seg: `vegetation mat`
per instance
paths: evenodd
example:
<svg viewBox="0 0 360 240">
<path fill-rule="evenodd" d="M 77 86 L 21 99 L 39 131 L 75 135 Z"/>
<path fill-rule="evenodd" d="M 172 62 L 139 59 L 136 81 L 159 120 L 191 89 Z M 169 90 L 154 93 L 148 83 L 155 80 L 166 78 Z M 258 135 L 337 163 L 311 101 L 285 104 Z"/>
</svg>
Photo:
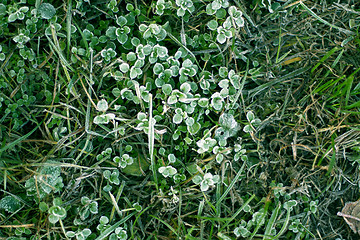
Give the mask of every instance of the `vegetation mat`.
<svg viewBox="0 0 360 240">
<path fill-rule="evenodd" d="M 151 1 L 123 0 L 77 0 L 57 1 L 23 0 L 17 1 L 1 0 L 0 8 L 0 239 L 124 239 L 359 239 L 359 220 L 360 107 L 359 54 L 360 2 L 355 0 L 155 0 Z"/>
</svg>

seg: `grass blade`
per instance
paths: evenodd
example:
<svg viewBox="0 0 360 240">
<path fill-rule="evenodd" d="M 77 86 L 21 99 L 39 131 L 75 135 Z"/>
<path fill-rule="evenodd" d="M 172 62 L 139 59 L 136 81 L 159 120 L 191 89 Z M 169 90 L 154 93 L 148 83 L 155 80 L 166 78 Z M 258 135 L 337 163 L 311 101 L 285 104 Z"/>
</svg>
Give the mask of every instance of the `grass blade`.
<svg viewBox="0 0 360 240">
<path fill-rule="evenodd" d="M 155 162 L 154 157 L 154 139 L 155 135 L 154 131 L 155 119 L 154 119 L 152 114 L 153 108 L 153 98 L 152 94 L 149 94 L 149 129 L 148 136 L 149 152 L 151 165 L 151 169 L 153 173 L 154 180 L 157 191 L 159 190 L 158 187 L 157 174 Z"/>
<path fill-rule="evenodd" d="M 32 130 L 28 133 L 22 136 L 15 140 L 16 141 L 11 142 L 5 146 L 0 149 L 0 153 L 1 153 L 7 150 L 7 149 L 11 148 L 27 138 L 37 130 L 40 125 L 41 125 L 43 121 L 41 122 Z"/>
<path fill-rule="evenodd" d="M 72 12 L 72 1 L 70 0 L 68 0 L 67 12 L 66 19 L 66 23 L 67 41 L 67 55 L 69 58 L 70 53 L 71 37 L 71 30 Z"/>
<path fill-rule="evenodd" d="M 337 51 L 341 49 L 342 48 L 337 47 L 335 47 L 332 49 L 324 55 L 316 65 L 311 69 L 311 73 L 312 73 L 327 59 L 333 54 Z"/>
<path fill-rule="evenodd" d="M 158 218 L 158 217 L 151 215 L 150 216 L 158 220 L 166 226 L 178 237 L 180 237 L 173 227 L 171 226 L 166 222 L 161 219 Z"/>
<path fill-rule="evenodd" d="M 236 175 L 228 187 L 222 195 L 218 200 L 216 204 L 216 208 L 218 208 L 218 205 L 219 207 L 221 203 L 225 198 L 238 180 L 243 172 L 244 168 L 245 168 L 246 162 L 244 162 L 241 168 Z"/>
<path fill-rule="evenodd" d="M 300 0 L 300 5 L 311 15 L 324 24 L 325 24 L 342 32 L 348 35 L 355 35 L 355 33 L 351 31 L 337 26 L 332 24 L 318 16 L 301 1 Z"/>
<path fill-rule="evenodd" d="M 264 240 L 270 239 L 267 237 L 270 236 L 271 232 L 271 231 L 274 227 L 275 223 L 275 221 L 279 213 L 281 206 L 280 202 L 277 207 L 274 210 L 272 214 L 266 227 L 266 228 L 263 239 Z"/>
<path fill-rule="evenodd" d="M 242 211 L 245 207 L 245 206 L 249 205 L 249 204 L 253 199 L 254 197 L 255 199 L 255 195 L 253 195 L 235 212 L 235 213 L 227 222 L 219 231 L 220 232 L 230 224 Z"/>
<path fill-rule="evenodd" d="M 276 236 L 272 237 L 272 239 L 279 239 L 279 238 L 286 230 L 290 220 L 290 215 L 291 209 L 288 209 L 287 212 L 286 216 L 285 221 L 282 227 Z"/>
<path fill-rule="evenodd" d="M 275 80 L 261 85 L 253 89 L 248 91 L 249 95 L 250 94 L 254 93 L 254 96 L 258 94 L 262 91 L 272 86 L 285 81 L 289 79 L 293 78 L 307 71 L 310 67 L 311 66 L 306 66 L 302 68 L 300 68 L 298 69 Z"/>
<path fill-rule="evenodd" d="M 134 212 L 130 214 L 119 221 L 110 227 L 105 230 L 105 231 L 101 233 L 102 234 L 95 239 L 96 240 L 100 240 L 104 239 L 109 235 L 118 227 L 123 224 L 128 220 L 134 215 L 135 215 L 136 212 Z"/>
</svg>

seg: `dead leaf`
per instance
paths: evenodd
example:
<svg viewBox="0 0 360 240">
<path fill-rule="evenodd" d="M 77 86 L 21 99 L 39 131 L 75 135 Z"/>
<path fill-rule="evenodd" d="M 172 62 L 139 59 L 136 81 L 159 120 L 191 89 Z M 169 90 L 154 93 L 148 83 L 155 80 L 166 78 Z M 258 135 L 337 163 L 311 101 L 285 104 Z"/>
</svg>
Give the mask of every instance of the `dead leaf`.
<svg viewBox="0 0 360 240">
<path fill-rule="evenodd" d="M 360 234 L 360 200 L 359 200 L 355 202 L 350 202 L 346 203 L 342 211 L 337 213 L 338 216 L 342 216 L 351 229 L 356 233 Z"/>
</svg>

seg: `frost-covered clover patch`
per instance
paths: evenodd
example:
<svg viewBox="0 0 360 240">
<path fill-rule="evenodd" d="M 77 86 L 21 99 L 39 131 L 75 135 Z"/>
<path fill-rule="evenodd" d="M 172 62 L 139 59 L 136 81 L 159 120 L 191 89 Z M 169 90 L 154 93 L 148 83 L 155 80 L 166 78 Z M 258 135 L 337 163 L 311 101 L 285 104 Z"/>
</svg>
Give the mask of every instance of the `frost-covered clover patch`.
<svg viewBox="0 0 360 240">
<path fill-rule="evenodd" d="M 129 165 L 133 164 L 134 160 L 132 157 L 127 154 L 123 154 L 120 158 L 119 156 L 114 157 L 113 161 L 118 164 L 118 167 L 124 168 Z"/>
<path fill-rule="evenodd" d="M 167 166 L 165 167 L 163 166 L 158 169 L 159 173 L 161 173 L 165 178 L 170 177 L 176 174 L 177 173 L 177 169 L 171 166 Z"/>
<path fill-rule="evenodd" d="M 104 99 L 103 99 L 99 101 L 97 105 L 97 110 L 102 113 L 101 114 L 95 117 L 93 121 L 96 124 L 107 124 L 112 120 L 114 120 L 115 116 L 115 114 L 111 113 L 105 113 L 108 109 L 109 107 L 107 101 Z"/>
<path fill-rule="evenodd" d="M 232 114 L 227 113 L 223 113 L 219 118 L 219 125 L 221 126 L 216 129 L 215 134 L 216 138 L 220 139 L 220 140 L 224 139 L 225 140 L 236 135 L 236 134 L 240 129 L 238 122 L 237 122 Z"/>
<path fill-rule="evenodd" d="M 248 124 L 244 126 L 243 131 L 247 133 L 255 132 L 258 126 L 260 125 L 261 121 L 260 119 L 256 118 L 253 112 L 251 111 L 249 111 L 246 116 L 247 120 L 248 120 Z"/>
<path fill-rule="evenodd" d="M 11 195 L 10 195 L 3 197 L 0 201 L 0 209 L 4 209 L 6 211 L 10 213 L 14 213 L 16 211 L 21 207 L 21 203 L 19 199 Z"/>
<path fill-rule="evenodd" d="M 56 193 L 61 191 L 64 185 L 63 183 L 63 179 L 61 176 L 61 168 L 57 166 L 43 166 L 45 167 L 41 167 L 39 173 L 33 176 L 33 177 L 26 181 L 25 186 L 27 193 L 28 196 L 36 196 L 40 198 L 38 199 L 42 199 L 46 196 L 52 192 Z M 53 164 L 55 165 L 59 163 L 50 162 L 46 162 L 49 164 Z"/>
<path fill-rule="evenodd" d="M 205 191 L 209 190 L 210 187 L 214 187 L 216 183 L 217 183 L 220 181 L 220 177 L 217 175 L 213 175 L 210 173 L 205 173 L 204 176 L 198 175 L 194 176 L 193 181 L 195 184 L 200 185 L 200 187 L 201 191 Z"/>
<path fill-rule="evenodd" d="M 196 143 L 199 148 L 197 151 L 199 154 L 207 152 L 212 150 L 212 148 L 216 145 L 217 141 L 216 140 L 209 137 L 205 138 L 207 139 L 201 139 Z"/>
</svg>

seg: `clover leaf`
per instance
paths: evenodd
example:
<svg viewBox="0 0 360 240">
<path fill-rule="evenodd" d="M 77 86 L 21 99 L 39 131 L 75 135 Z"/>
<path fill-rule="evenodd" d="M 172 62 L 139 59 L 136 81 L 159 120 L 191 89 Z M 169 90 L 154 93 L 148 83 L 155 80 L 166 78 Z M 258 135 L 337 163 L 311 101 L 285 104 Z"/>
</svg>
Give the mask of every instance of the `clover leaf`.
<svg viewBox="0 0 360 240">
<path fill-rule="evenodd" d="M 177 16 L 182 17 L 185 15 L 186 11 L 189 11 L 187 12 L 192 13 L 195 9 L 194 5 L 193 4 L 192 0 L 176 0 L 176 5 L 180 7 L 178 8 L 177 12 Z"/>
<path fill-rule="evenodd" d="M 165 167 L 163 166 L 158 169 L 159 173 L 161 173 L 165 178 L 170 177 L 176 174 L 177 173 L 177 169 L 171 166 L 167 166 Z"/>
<path fill-rule="evenodd" d="M 202 176 L 198 175 L 194 176 L 193 181 L 195 184 L 200 185 L 201 192 L 202 191 L 206 191 L 211 187 L 215 186 L 215 184 L 219 182 L 220 179 L 218 175 L 213 175 L 210 173 L 205 173 L 204 176 Z"/>
<path fill-rule="evenodd" d="M 0 209 L 4 209 L 6 211 L 10 213 L 14 213 L 16 211 L 21 207 L 21 203 L 19 199 L 11 195 L 3 197 L 0 201 Z"/>
<path fill-rule="evenodd" d="M 49 3 L 42 3 L 39 7 L 38 9 L 38 13 L 40 13 L 41 18 L 46 19 L 50 19 L 56 14 L 56 10 L 53 5 L 52 5 Z"/>
</svg>

